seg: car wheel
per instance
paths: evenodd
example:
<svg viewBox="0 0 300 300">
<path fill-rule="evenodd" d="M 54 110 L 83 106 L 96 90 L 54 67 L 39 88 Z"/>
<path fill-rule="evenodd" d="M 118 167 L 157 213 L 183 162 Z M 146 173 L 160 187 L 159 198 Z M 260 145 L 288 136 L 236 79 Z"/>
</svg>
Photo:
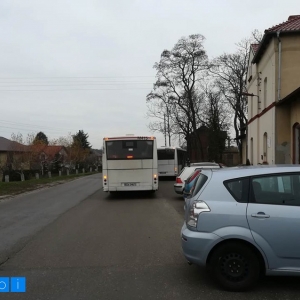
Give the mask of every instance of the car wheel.
<svg viewBox="0 0 300 300">
<path fill-rule="evenodd" d="M 234 242 L 222 245 L 213 252 L 209 262 L 209 267 L 210 273 L 217 281 L 221 286 L 227 290 L 234 291 L 243 291 L 248 289 L 252 287 L 259 278 L 260 274 L 260 265 L 259 260 L 257 256 L 253 250 L 249 247 L 243 244 Z"/>
</svg>

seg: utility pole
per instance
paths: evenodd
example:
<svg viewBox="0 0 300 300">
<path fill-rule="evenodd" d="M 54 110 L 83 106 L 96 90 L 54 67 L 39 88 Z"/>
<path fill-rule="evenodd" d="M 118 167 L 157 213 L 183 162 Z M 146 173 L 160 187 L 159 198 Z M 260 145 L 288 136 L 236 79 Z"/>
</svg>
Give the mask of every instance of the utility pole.
<svg viewBox="0 0 300 300">
<path fill-rule="evenodd" d="M 166 129 L 166 116 L 164 113 L 164 132 L 165 144 L 165 148 L 167 146 L 167 142 Z"/>
</svg>

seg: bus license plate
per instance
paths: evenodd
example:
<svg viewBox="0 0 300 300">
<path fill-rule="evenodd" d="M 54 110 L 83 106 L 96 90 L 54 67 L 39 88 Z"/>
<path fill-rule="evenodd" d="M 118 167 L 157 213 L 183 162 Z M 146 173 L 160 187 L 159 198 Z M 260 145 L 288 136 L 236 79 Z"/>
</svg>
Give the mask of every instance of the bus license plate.
<svg viewBox="0 0 300 300">
<path fill-rule="evenodd" d="M 125 187 L 126 186 L 137 186 L 138 184 L 133 182 L 131 183 L 123 183 Z"/>
</svg>

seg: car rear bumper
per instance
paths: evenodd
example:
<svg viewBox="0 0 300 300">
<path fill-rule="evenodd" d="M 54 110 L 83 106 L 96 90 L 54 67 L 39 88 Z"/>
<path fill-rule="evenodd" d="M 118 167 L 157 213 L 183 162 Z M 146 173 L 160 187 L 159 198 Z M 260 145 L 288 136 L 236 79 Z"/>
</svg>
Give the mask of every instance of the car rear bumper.
<svg viewBox="0 0 300 300">
<path fill-rule="evenodd" d="M 176 193 L 181 194 L 183 193 L 183 185 L 174 184 L 174 189 Z"/>
<path fill-rule="evenodd" d="M 188 261 L 195 264 L 205 266 L 207 258 L 210 251 L 218 241 L 222 239 L 218 236 L 212 233 L 201 232 L 189 230 L 186 225 L 185 222 L 181 230 L 181 237 L 183 254 Z"/>
</svg>

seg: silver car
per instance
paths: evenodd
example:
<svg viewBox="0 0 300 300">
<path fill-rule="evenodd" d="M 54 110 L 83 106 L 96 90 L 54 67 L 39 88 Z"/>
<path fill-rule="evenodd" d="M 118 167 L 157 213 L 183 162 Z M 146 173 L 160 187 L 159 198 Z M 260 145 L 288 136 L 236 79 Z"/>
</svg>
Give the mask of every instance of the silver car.
<svg viewBox="0 0 300 300">
<path fill-rule="evenodd" d="M 184 167 L 180 173 L 176 178 L 176 181 L 174 185 L 174 191 L 178 194 L 183 194 L 184 187 L 185 183 L 185 181 L 194 171 L 199 169 L 199 170 L 211 168 L 220 168 L 220 165 L 215 163 L 209 163 L 211 162 L 205 163 L 207 162 L 202 162 L 200 163 L 194 163 L 189 167 Z"/>
<path fill-rule="evenodd" d="M 181 233 L 183 253 L 190 264 L 207 266 L 213 278 L 225 289 L 235 291 L 241 291 L 250 288 L 259 278 L 260 274 L 273 275 L 300 275 L 300 165 L 279 165 L 275 166 L 241 167 L 210 170 L 203 170 L 198 179 L 191 198 L 186 201 L 185 220 Z"/>
</svg>

